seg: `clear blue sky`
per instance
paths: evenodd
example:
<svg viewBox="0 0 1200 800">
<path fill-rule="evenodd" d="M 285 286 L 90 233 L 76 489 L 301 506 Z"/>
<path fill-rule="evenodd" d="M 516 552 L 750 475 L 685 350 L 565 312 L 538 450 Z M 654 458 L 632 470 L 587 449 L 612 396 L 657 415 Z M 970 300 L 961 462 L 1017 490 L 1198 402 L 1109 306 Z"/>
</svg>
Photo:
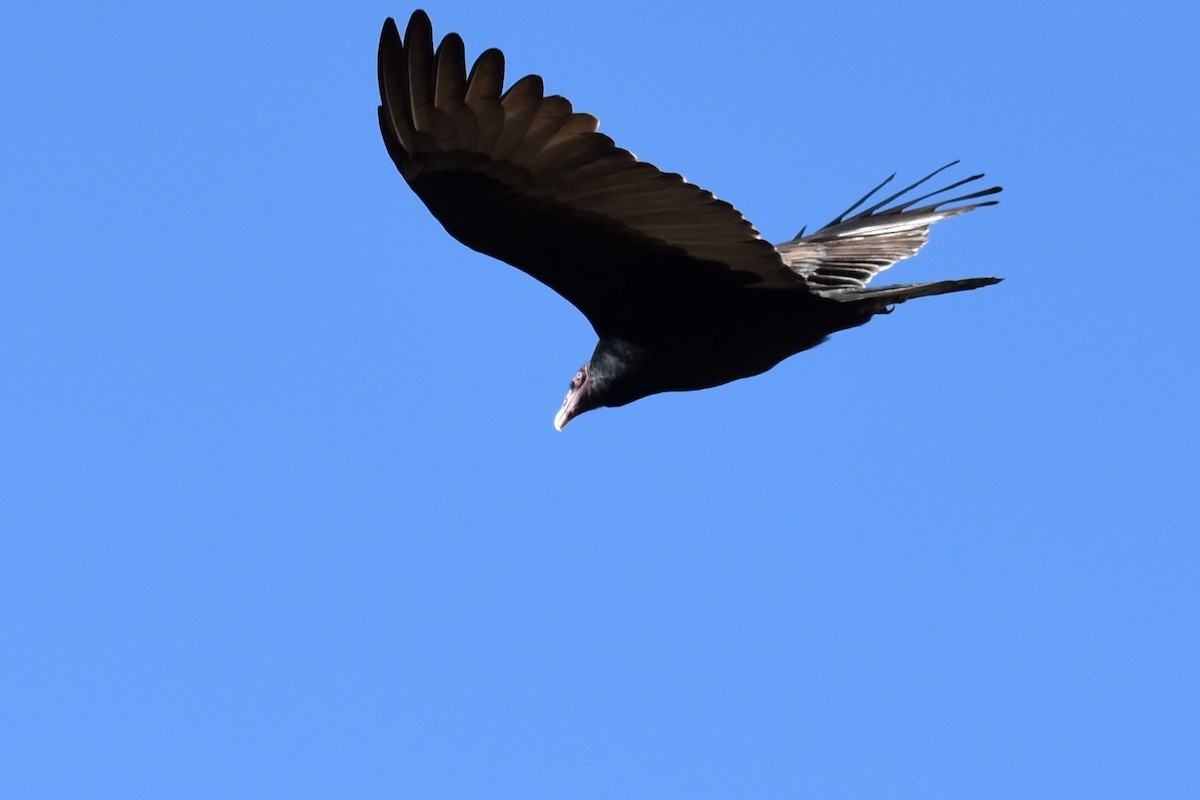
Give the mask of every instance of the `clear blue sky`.
<svg viewBox="0 0 1200 800">
<path fill-rule="evenodd" d="M 731 200 L 772 241 L 827 220 L 890 171 L 912 178 L 955 157 L 1005 186 L 1002 204 L 939 225 L 926 252 L 887 275 L 898 282 L 999 274 L 1006 283 L 968 294 L 915 301 L 751 381 L 594 412 L 557 434 L 550 424 L 570 377 L 595 344 L 586 320 L 541 284 L 451 241 L 405 186 L 385 154 L 376 126 L 375 45 L 385 15 L 406 19 L 412 7 L 377 3 L 7 4 L 0 18 L 0 796 L 7 798 L 1191 798 L 1200 797 L 1200 324 L 1196 207 L 1200 173 L 1196 4 L 631 3 L 599 6 L 543 2 L 430 4 L 436 34 L 462 32 L 470 55 L 500 45 L 513 77 L 536 71 L 626 148 Z"/>
</svg>

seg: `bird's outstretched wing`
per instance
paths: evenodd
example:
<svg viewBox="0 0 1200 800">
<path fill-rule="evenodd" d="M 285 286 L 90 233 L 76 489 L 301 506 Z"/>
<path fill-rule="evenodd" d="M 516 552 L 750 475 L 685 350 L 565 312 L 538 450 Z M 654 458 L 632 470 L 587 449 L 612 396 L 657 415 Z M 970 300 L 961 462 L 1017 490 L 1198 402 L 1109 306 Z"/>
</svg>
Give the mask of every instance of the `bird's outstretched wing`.
<svg viewBox="0 0 1200 800">
<path fill-rule="evenodd" d="M 950 207 L 945 206 L 997 194 L 1001 187 L 994 187 L 912 208 L 924 201 L 983 178 L 982 174 L 971 176 L 943 188 L 888 207 L 888 205 L 958 162 L 941 167 L 918 181 L 853 215 L 849 216 L 895 177 L 891 175 L 823 228 L 808 236 L 801 231 L 795 239 L 777 246 L 777 250 L 788 266 L 802 276 L 815 293 L 830 289 L 862 289 L 877 275 L 901 260 L 913 256 L 926 244 L 930 226 L 940 220 L 995 203 L 990 201 Z"/>
<path fill-rule="evenodd" d="M 504 61 L 500 50 L 485 50 L 467 74 L 462 38 L 449 33 L 434 50 L 431 23 L 423 11 L 413 13 L 402 41 L 393 19 L 385 21 L 379 46 L 380 124 L 386 146 L 399 171 L 448 232 L 467 246 L 507 262 L 545 283 L 581 310 L 599 331 L 635 327 L 649 315 L 709 301 L 714 292 L 734 291 L 745 285 L 804 288 L 802 279 L 732 206 L 676 175 L 639 161 L 597 130 L 597 118 L 574 111 L 566 98 L 544 95 L 541 77 L 530 74 L 503 91 Z"/>
</svg>

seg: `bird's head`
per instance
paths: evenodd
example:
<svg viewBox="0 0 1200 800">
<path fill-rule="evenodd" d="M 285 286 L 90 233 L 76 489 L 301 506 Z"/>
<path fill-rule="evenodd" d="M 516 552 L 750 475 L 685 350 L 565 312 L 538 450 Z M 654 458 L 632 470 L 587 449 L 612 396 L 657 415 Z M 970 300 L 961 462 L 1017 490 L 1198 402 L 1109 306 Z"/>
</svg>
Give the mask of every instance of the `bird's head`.
<svg viewBox="0 0 1200 800">
<path fill-rule="evenodd" d="M 580 367 L 573 377 L 568 391 L 560 409 L 554 417 L 554 429 L 561 431 L 566 424 L 576 416 L 584 412 L 595 408 L 598 404 L 593 401 L 591 394 L 592 389 L 591 366 L 590 362 Z"/>
<path fill-rule="evenodd" d="M 653 352 L 644 347 L 609 336 L 602 336 L 590 360 L 575 373 L 564 401 L 554 420 L 555 429 L 560 430 L 574 417 L 596 408 L 621 406 L 651 394 L 673 388 L 655 379 Z"/>
</svg>

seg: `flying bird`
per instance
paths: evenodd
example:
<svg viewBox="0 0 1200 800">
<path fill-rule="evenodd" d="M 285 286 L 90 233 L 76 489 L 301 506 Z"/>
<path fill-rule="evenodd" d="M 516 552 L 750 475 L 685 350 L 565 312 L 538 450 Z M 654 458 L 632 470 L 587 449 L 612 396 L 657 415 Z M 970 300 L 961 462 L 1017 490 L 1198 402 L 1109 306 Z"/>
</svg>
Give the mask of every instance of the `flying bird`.
<svg viewBox="0 0 1200 800">
<path fill-rule="evenodd" d="M 484 51 L 467 72 L 462 38 L 451 32 L 435 48 L 429 16 L 417 10 L 402 37 L 393 19 L 384 22 L 378 52 L 379 122 L 388 153 L 410 187 L 452 236 L 471 248 L 512 265 L 553 289 L 586 316 L 599 338 L 591 358 L 575 374 L 553 424 L 559 430 L 577 415 L 596 408 L 621 406 L 655 393 L 701 389 L 760 374 L 792 355 L 818 345 L 832 333 L 860 325 L 909 299 L 974 289 L 1000 281 L 985 277 L 867 288 L 877 274 L 921 250 L 933 223 L 997 201 L 980 199 L 1002 191 L 997 186 L 947 198 L 946 194 L 982 178 L 977 174 L 926 194 L 908 195 L 957 161 L 881 199 L 875 198 L 895 176 L 889 177 L 821 229 L 776 245 L 766 242 L 734 207 L 677 175 L 638 160 L 599 131 L 596 117 L 575 111 L 565 97 L 545 94 L 541 77 L 528 74 L 504 90 L 504 56 L 497 48 Z"/>
</svg>

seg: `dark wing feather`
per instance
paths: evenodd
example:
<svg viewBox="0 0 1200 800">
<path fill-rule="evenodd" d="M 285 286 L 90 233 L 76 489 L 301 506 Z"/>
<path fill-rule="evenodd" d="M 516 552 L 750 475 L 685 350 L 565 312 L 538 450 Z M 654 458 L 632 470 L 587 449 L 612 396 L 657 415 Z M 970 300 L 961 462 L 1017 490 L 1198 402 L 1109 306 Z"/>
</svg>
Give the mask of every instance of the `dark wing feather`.
<svg viewBox="0 0 1200 800">
<path fill-rule="evenodd" d="M 428 16 L 415 11 L 402 40 L 392 19 L 385 22 L 379 47 L 380 125 L 387 148 L 399 171 L 448 232 L 467 246 L 505 261 L 546 284 L 579 308 L 599 331 L 658 325 L 671 315 L 686 316 L 688 308 L 710 307 L 713 295 L 746 286 L 803 288 L 803 281 L 733 207 L 704 190 L 638 159 L 598 132 L 596 117 L 575 112 L 564 97 L 544 95 L 541 77 L 524 76 L 502 94 L 504 63 L 500 50 L 485 50 L 467 75 L 461 38 L 450 33 L 435 51 Z"/>
<path fill-rule="evenodd" d="M 893 202 L 957 162 L 952 162 L 853 216 L 849 216 L 895 177 L 890 176 L 827 225 L 815 233 L 778 245 L 777 249 L 788 266 L 802 276 L 814 291 L 830 288 L 862 289 L 878 274 L 901 260 L 913 256 L 926 244 L 930 226 L 935 222 L 997 202 L 989 201 L 947 208 L 950 204 L 973 200 L 1001 192 L 1000 187 L 994 187 L 912 208 L 923 201 L 980 179 L 983 175 L 973 175 L 936 191 L 887 207 Z"/>
</svg>

